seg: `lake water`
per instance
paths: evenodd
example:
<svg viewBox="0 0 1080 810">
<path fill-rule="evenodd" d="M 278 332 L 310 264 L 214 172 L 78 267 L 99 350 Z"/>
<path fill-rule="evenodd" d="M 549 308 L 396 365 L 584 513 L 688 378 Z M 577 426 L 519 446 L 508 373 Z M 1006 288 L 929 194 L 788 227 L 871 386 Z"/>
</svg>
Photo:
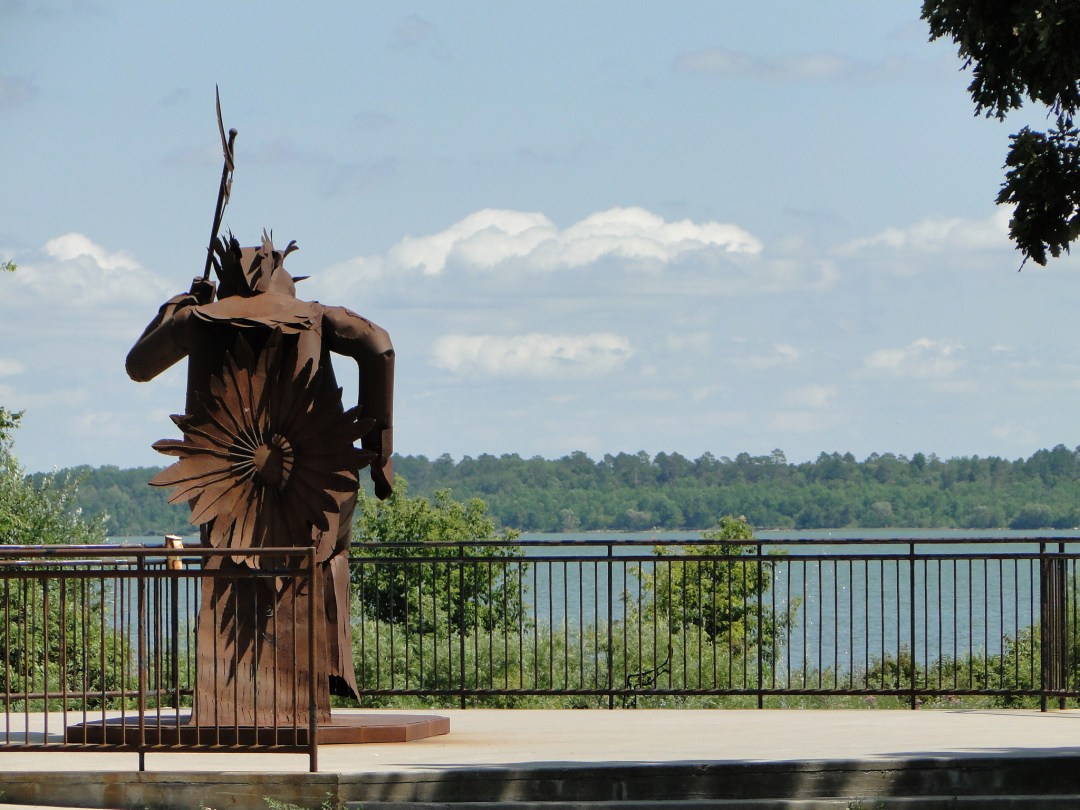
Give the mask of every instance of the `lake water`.
<svg viewBox="0 0 1080 810">
<path fill-rule="evenodd" d="M 1001 652 L 1007 641 L 1039 622 L 1040 541 L 1051 541 L 1050 550 L 1080 553 L 1080 531 L 973 531 L 881 529 L 877 530 L 759 531 L 757 535 L 772 553 L 772 584 L 764 598 L 763 608 L 775 615 L 793 616 L 777 654 L 782 662 L 801 669 L 864 669 L 881 654 L 909 648 L 921 665 L 944 656 Z M 642 576 L 656 576 L 651 544 L 700 540 L 701 532 L 523 534 L 520 539 L 531 564 L 525 579 L 530 616 L 537 625 L 568 630 L 625 618 L 628 608 L 643 600 Z M 160 544 L 161 537 L 117 538 L 114 543 Z M 1075 559 L 1062 560 L 1066 581 L 1075 581 Z M 735 565 L 735 576 L 746 576 L 750 569 Z M 926 557 L 914 561 L 907 556 L 911 551 Z M 197 535 L 185 541 L 197 545 Z"/>
</svg>

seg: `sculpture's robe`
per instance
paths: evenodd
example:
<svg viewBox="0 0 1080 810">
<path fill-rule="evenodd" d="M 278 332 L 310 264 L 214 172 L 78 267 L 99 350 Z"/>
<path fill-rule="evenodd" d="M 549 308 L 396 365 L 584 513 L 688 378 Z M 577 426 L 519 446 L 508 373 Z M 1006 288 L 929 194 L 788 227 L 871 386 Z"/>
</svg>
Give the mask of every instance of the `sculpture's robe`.
<svg viewBox="0 0 1080 810">
<path fill-rule="evenodd" d="M 384 332 L 352 312 L 269 292 L 247 297 L 234 296 L 201 306 L 183 295 L 168 301 L 128 356 L 128 371 L 134 379 L 149 379 L 185 355 L 188 359 L 187 413 L 174 419 L 184 432 L 184 440 L 163 440 L 154 447 L 182 458 L 151 483 L 174 487 L 172 500 L 189 500 L 204 546 L 241 551 L 247 548 L 314 547 L 316 561 L 315 668 L 309 667 L 309 593 L 297 580 L 268 574 L 277 566 L 297 560 L 233 555 L 207 557 L 205 569 L 216 574 L 203 580 L 197 624 L 197 678 L 192 722 L 203 725 L 305 725 L 313 688 L 319 721 L 329 720 L 329 693 L 357 695 L 349 617 L 348 549 L 360 467 L 376 456 L 352 447 L 375 424 L 388 440 L 393 353 Z M 345 412 L 330 360 L 331 349 L 356 358 L 368 396 L 382 401 L 380 405 Z M 228 578 L 245 567 L 267 573 L 260 578 Z"/>
</svg>

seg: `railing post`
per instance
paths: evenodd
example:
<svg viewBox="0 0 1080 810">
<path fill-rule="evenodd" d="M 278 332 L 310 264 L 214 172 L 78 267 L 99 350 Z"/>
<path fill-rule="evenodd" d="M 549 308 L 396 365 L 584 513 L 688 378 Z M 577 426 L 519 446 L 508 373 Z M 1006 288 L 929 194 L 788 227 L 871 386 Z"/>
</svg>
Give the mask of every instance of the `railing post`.
<svg viewBox="0 0 1080 810">
<path fill-rule="evenodd" d="M 1044 712 L 1049 710 L 1049 692 L 1063 690 L 1067 682 L 1067 666 L 1065 654 L 1067 635 L 1065 616 L 1065 597 L 1066 583 L 1064 559 L 1047 551 L 1046 542 L 1040 542 L 1040 709 Z M 1065 699 L 1059 695 L 1058 704 L 1064 709 Z M 1059 552 L 1063 552 L 1065 544 L 1059 543 Z"/>
<path fill-rule="evenodd" d="M 758 538 L 756 546 L 757 580 L 757 630 L 757 708 L 763 709 L 763 691 L 764 687 L 763 658 L 763 649 L 765 636 L 763 624 L 764 573 L 763 560 L 762 541 Z"/>
<path fill-rule="evenodd" d="M 137 651 L 138 685 L 137 703 L 139 734 L 138 752 L 139 756 L 139 771 L 145 770 L 145 759 L 146 733 L 145 722 L 147 679 L 147 666 L 146 609 L 145 558 L 139 554 L 136 561 L 137 571 Z"/>
<path fill-rule="evenodd" d="M 317 662 L 316 653 L 316 631 L 320 625 L 315 619 L 316 615 L 318 579 L 316 575 L 316 566 L 315 547 L 306 549 L 306 564 L 308 580 L 308 600 L 307 621 L 308 653 L 309 731 L 309 771 L 313 773 L 318 772 L 318 757 L 317 753 L 318 735 L 318 727 L 316 683 Z M 294 708 L 296 699 L 294 695 L 293 702 Z M 300 583 L 296 582 L 294 588 Z"/>
<path fill-rule="evenodd" d="M 910 686 L 910 709 L 915 710 L 918 705 L 916 689 L 917 668 L 916 661 L 916 581 L 916 564 L 915 543 L 911 542 L 909 546 L 909 624 L 910 664 L 909 668 Z"/>
<path fill-rule="evenodd" d="M 614 686 L 613 623 L 613 545 L 608 542 L 607 547 L 607 654 L 607 681 L 609 710 L 614 709 Z"/>
<path fill-rule="evenodd" d="M 459 667 L 460 709 L 466 708 L 466 681 L 465 670 L 466 642 L 465 638 L 466 616 L 465 573 L 465 549 L 464 542 L 460 542 L 458 548 L 459 566 Z"/>
<path fill-rule="evenodd" d="M 1048 692 L 1051 687 L 1051 645 L 1052 641 L 1050 596 L 1051 590 L 1051 577 L 1045 542 L 1039 542 L 1040 622 L 1039 629 L 1040 651 L 1040 710 L 1045 713 L 1048 709 Z"/>
<path fill-rule="evenodd" d="M 1060 687 L 1063 691 L 1069 688 L 1068 663 L 1070 659 L 1069 650 L 1069 628 L 1068 624 L 1069 600 L 1069 588 L 1068 561 L 1063 557 L 1059 562 L 1059 570 L 1061 578 L 1059 607 L 1061 611 L 1059 622 L 1059 665 Z M 1063 694 L 1059 699 L 1059 709 L 1064 710 L 1067 704 L 1066 698 Z M 1059 542 L 1058 547 L 1059 554 L 1064 555 L 1066 551 L 1066 546 L 1064 542 Z"/>
</svg>

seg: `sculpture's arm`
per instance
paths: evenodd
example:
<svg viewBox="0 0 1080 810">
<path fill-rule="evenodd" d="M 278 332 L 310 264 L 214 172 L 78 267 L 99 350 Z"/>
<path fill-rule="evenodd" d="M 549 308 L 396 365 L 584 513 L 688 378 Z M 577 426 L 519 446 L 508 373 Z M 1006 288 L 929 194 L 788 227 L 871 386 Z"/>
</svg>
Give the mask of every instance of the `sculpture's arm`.
<svg viewBox="0 0 1080 810">
<path fill-rule="evenodd" d="M 150 380 L 185 357 L 189 351 L 186 342 L 186 325 L 191 307 L 199 302 L 193 294 L 186 293 L 172 297 L 162 305 L 155 317 L 146 328 L 127 355 L 126 368 L 130 378 L 140 382 Z"/>
<path fill-rule="evenodd" d="M 384 499 L 391 493 L 393 477 L 391 462 L 393 450 L 393 398 L 395 354 L 388 332 L 344 307 L 327 307 L 324 314 L 324 338 L 330 351 L 355 359 L 359 372 L 359 403 L 362 416 L 375 419 L 375 426 L 362 440 L 362 446 L 377 453 L 379 459 L 370 467 L 376 495 Z"/>
</svg>

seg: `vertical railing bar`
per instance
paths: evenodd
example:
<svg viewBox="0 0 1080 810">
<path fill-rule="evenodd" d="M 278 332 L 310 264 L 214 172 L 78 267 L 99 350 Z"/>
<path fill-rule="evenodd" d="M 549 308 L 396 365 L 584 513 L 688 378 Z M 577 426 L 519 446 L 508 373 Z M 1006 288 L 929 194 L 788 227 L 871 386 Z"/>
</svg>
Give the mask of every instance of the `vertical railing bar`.
<svg viewBox="0 0 1080 810">
<path fill-rule="evenodd" d="M 785 688 L 790 690 L 791 686 L 791 680 L 792 658 L 790 653 L 792 636 L 792 622 L 788 620 L 785 624 L 785 647 L 788 651 L 787 664 L 785 671 Z M 792 600 L 792 595 L 791 584 L 793 565 L 789 562 L 785 567 L 786 577 L 785 594 L 788 611 L 790 616 Z"/>
<path fill-rule="evenodd" d="M 864 689 L 869 689 L 870 683 L 870 603 L 871 599 L 870 584 L 870 560 L 863 559 L 863 566 L 864 591 L 865 603 L 865 610 L 863 615 L 864 629 Z"/>
<path fill-rule="evenodd" d="M 1055 669 L 1056 681 L 1055 686 L 1061 692 L 1068 688 L 1067 659 L 1066 653 L 1067 639 L 1068 582 L 1067 573 L 1068 561 L 1061 556 L 1059 560 L 1055 561 L 1055 565 L 1059 580 L 1057 605 L 1058 617 L 1055 627 L 1057 631 L 1055 647 L 1057 652 Z M 1059 692 L 1058 701 L 1058 708 L 1063 711 L 1066 707 L 1066 699 L 1064 694 Z M 1065 554 L 1065 542 L 1058 542 L 1058 555 Z"/>
<path fill-rule="evenodd" d="M 770 562 L 770 615 L 773 619 L 774 625 L 773 631 L 770 635 L 770 689 L 774 691 L 776 687 L 776 673 L 778 657 L 777 652 L 777 628 L 775 624 L 777 614 L 776 609 L 777 592 L 776 581 L 777 583 L 776 570 L 777 564 L 774 562 Z"/>
<path fill-rule="evenodd" d="M 1006 621 L 1004 560 L 1000 555 L 997 560 L 998 570 L 998 605 L 997 610 L 999 618 L 998 649 L 998 677 L 997 688 L 1003 692 L 1005 688 L 1004 668 L 1005 664 L 1005 649 L 1004 640 L 1006 636 Z"/>
<path fill-rule="evenodd" d="M 839 658 L 840 640 L 839 617 L 840 575 L 839 561 L 833 560 L 831 566 L 833 585 L 833 631 L 832 640 L 833 656 L 832 679 L 831 689 L 840 690 L 840 671 Z"/>
<path fill-rule="evenodd" d="M 975 686 L 975 602 L 975 559 L 968 558 L 968 660 L 972 663 L 968 667 L 968 688 L 974 690 Z"/>
<path fill-rule="evenodd" d="M 581 650 L 581 673 L 578 679 L 581 689 L 585 688 L 585 580 L 583 563 L 578 563 L 578 575 L 581 585 L 578 595 L 580 622 L 579 646 Z M 639 608 L 642 604 L 642 578 L 638 577 L 637 582 L 637 595 L 638 613 L 637 617 L 638 629 L 638 636 L 640 639 L 640 623 L 642 623 L 642 613 Z M 598 630 L 594 621 L 593 626 L 593 638 L 595 639 Z M 596 593 L 596 584 L 594 575 L 593 592 Z"/>
<path fill-rule="evenodd" d="M 145 559 L 139 555 L 136 559 L 137 581 L 137 624 L 138 690 L 137 703 L 139 718 L 138 722 L 140 771 L 145 769 L 144 755 L 146 748 L 146 726 L 145 722 L 146 704 L 147 674 L 146 600 Z"/>
<path fill-rule="evenodd" d="M 494 623 L 494 616 L 490 615 L 486 617 L 488 644 L 488 688 L 493 690 L 495 677 L 494 668 L 494 638 L 496 630 Z M 486 564 L 487 576 L 487 589 L 489 596 L 489 604 L 495 605 L 495 591 L 494 562 L 489 559 Z M 504 623 L 506 615 L 504 610 L 502 615 Z"/>
<path fill-rule="evenodd" d="M 663 578 L 667 589 L 663 604 L 667 605 L 667 649 L 674 649 L 675 631 L 675 568 L 678 564 L 667 558 L 664 564 L 667 568 L 667 575 Z M 672 689 L 675 684 L 674 666 L 668 666 L 667 671 L 667 688 Z M 729 664 L 728 676 L 729 682 L 731 677 L 729 657 Z M 675 655 L 673 651 L 672 656 L 672 664 L 675 663 Z"/>
<path fill-rule="evenodd" d="M 911 661 L 910 666 L 910 684 L 911 692 L 910 701 L 912 711 L 917 708 L 916 684 L 917 666 L 916 668 L 917 654 L 916 629 L 916 559 L 915 544 L 911 543 L 909 547 L 909 640 Z"/>
<path fill-rule="evenodd" d="M 614 710 L 614 659 L 613 642 L 614 638 L 613 631 L 613 593 L 614 589 L 613 576 L 613 544 L 607 543 L 607 552 L 606 582 L 607 590 L 606 596 L 607 600 L 607 644 L 606 657 L 608 710 Z"/>
<path fill-rule="evenodd" d="M 628 622 L 624 620 L 622 623 L 622 636 L 623 666 L 625 670 L 626 657 L 630 655 L 630 644 L 626 635 Z M 625 605 L 626 583 L 626 565 L 622 564 L 622 593 L 623 605 Z M 609 611 L 608 622 L 615 622 L 615 613 Z M 564 567 L 564 578 L 563 582 L 565 594 L 566 581 L 565 576 L 566 571 Z M 615 683 L 615 675 L 612 674 L 612 683 Z M 624 677 L 626 672 L 622 672 Z"/>
<path fill-rule="evenodd" d="M 763 604 L 765 583 L 766 579 L 762 549 L 762 543 L 759 538 L 756 543 L 755 551 L 757 576 L 756 580 L 757 612 L 756 622 L 757 626 L 757 677 L 756 681 L 757 697 L 757 709 L 763 709 L 764 701 L 763 691 L 764 687 L 764 651 L 765 635 L 763 623 Z M 775 612 L 772 616 L 775 622 Z M 772 590 L 770 577 L 770 590 Z"/>
<path fill-rule="evenodd" d="M 808 667 L 809 663 L 808 656 L 808 622 L 802 621 L 802 688 L 807 688 Z M 808 605 L 807 597 L 808 577 L 807 573 L 808 571 L 807 563 L 804 559 L 801 564 L 801 589 L 802 603 L 804 606 Z"/>
<path fill-rule="evenodd" d="M 847 600 L 847 625 L 844 631 L 846 638 L 845 648 L 847 669 L 848 674 L 846 680 L 848 690 L 855 690 L 856 664 L 856 636 L 857 618 L 855 614 L 855 568 L 854 561 L 850 556 L 842 562 L 846 562 Z"/>
<path fill-rule="evenodd" d="M 739 688 L 745 690 L 748 680 L 749 636 L 745 611 L 746 595 L 749 584 L 747 578 L 747 570 L 748 562 L 742 554 L 740 548 L 739 563 L 742 575 L 742 586 L 739 609 L 744 623 L 741 657 L 742 661 L 742 678 Z"/>
<path fill-rule="evenodd" d="M 410 682 L 410 640 L 411 636 L 410 627 L 410 595 L 409 574 L 411 567 L 411 563 L 405 562 L 402 566 L 402 581 L 403 607 L 404 615 L 403 619 L 404 651 L 404 688 L 408 690 Z"/>
<path fill-rule="evenodd" d="M 459 597 L 458 602 L 458 625 L 459 641 L 458 645 L 459 663 L 459 671 L 458 678 L 460 698 L 460 708 L 464 709 L 466 705 L 465 687 L 466 683 L 465 661 L 466 643 L 465 629 L 466 623 L 465 562 L 464 564 L 465 550 L 464 544 L 458 544 Z"/>
<path fill-rule="evenodd" d="M 509 689 L 509 671 L 510 667 L 509 644 L 509 618 L 508 596 L 510 584 L 507 579 L 511 563 L 504 559 L 502 563 L 501 588 L 503 601 L 502 622 L 503 648 L 503 682 L 505 691 Z M 522 605 L 520 600 L 516 603 L 514 615 L 515 623 L 519 628 L 523 617 L 519 615 Z"/>
<path fill-rule="evenodd" d="M 557 562 L 550 561 L 546 564 L 547 576 L 547 610 L 546 621 L 548 636 L 547 653 L 547 689 L 554 689 L 554 650 L 555 646 L 554 623 L 554 616 L 556 600 L 556 595 L 554 585 L 554 570 Z"/>
<path fill-rule="evenodd" d="M 715 565 L 715 561 L 708 563 L 699 559 L 696 564 L 697 578 L 696 591 L 698 604 L 695 608 L 695 615 L 702 617 L 697 624 L 697 667 L 697 688 L 701 688 L 702 678 L 702 656 L 704 649 L 704 627 L 703 604 L 704 594 L 702 584 L 702 569 L 704 565 Z M 686 683 L 689 673 L 684 671 L 684 687 L 688 685 Z M 639 657 L 640 670 L 644 670 L 644 666 Z M 715 550 L 709 553 L 715 554 Z"/>
<path fill-rule="evenodd" d="M 952 656 L 953 660 L 957 660 L 957 631 L 959 586 L 958 579 L 958 559 L 952 558 L 952 594 L 953 598 L 952 621 Z M 960 685 L 957 676 L 961 673 L 957 672 L 954 676 L 954 683 L 958 686 Z"/>
<path fill-rule="evenodd" d="M 823 688 L 823 673 L 822 669 L 823 659 L 823 622 L 824 618 L 823 613 L 823 574 L 822 561 L 819 557 L 815 564 L 817 583 L 817 651 L 816 664 L 818 685 L 818 689 Z"/>
<path fill-rule="evenodd" d="M 923 658 L 926 669 L 922 680 L 926 688 L 930 689 L 930 665 L 929 632 L 930 596 L 929 586 L 930 568 L 930 563 L 929 559 L 924 558 L 922 562 L 923 608 L 923 645 L 924 653 Z"/>
<path fill-rule="evenodd" d="M 4 589 L 4 672 L 5 676 L 4 689 L 5 743 L 11 743 L 11 691 L 12 685 L 11 646 L 12 642 L 11 607 L 10 601 L 11 595 L 11 579 L 5 575 L 3 579 Z"/>
<path fill-rule="evenodd" d="M 517 578 L 518 592 L 518 602 L 521 607 L 522 615 L 518 630 L 518 689 L 524 689 L 525 649 L 524 636 L 525 638 L 526 610 L 524 598 L 526 570 L 519 566 Z M 532 598 L 535 602 L 535 591 Z M 533 568 L 535 573 L 535 564 Z"/>
<path fill-rule="evenodd" d="M 1039 593 L 1040 607 L 1040 711 L 1044 712 L 1048 710 L 1047 692 L 1049 675 L 1048 661 L 1050 638 L 1049 625 L 1050 621 L 1049 606 L 1048 560 L 1046 556 L 1046 542 L 1039 542 L 1040 566 Z"/>
<path fill-rule="evenodd" d="M 532 669 L 533 679 L 532 687 L 535 689 L 539 688 L 539 635 L 540 631 L 539 616 L 539 585 L 538 563 L 532 566 L 532 590 L 533 598 L 532 602 L 533 612 L 533 618 L 531 638 Z"/>
<path fill-rule="evenodd" d="M 42 600 L 42 668 L 44 735 L 47 744 L 49 732 L 49 691 L 50 686 L 49 669 L 49 645 L 50 641 L 49 626 L 50 600 L 50 578 L 47 569 L 43 568 L 41 577 Z"/>
<path fill-rule="evenodd" d="M 308 641 L 308 672 L 312 674 L 317 673 L 316 636 L 318 625 L 315 620 L 316 614 L 318 579 L 316 575 L 316 566 L 315 547 L 307 548 L 306 568 L 308 581 L 307 637 Z M 316 690 L 313 678 L 308 686 L 309 702 L 309 772 L 314 773 L 318 771 L 318 732 Z M 294 587 L 299 584 L 300 577 L 294 574 Z M 297 704 L 294 693 L 293 705 Z M 295 605 L 296 599 L 289 600 Z M 294 711 L 294 716 L 298 713 Z"/>
<path fill-rule="evenodd" d="M 58 674 L 60 679 L 62 727 L 66 730 L 68 726 L 68 643 L 67 633 L 68 625 L 67 587 L 68 577 L 60 576 L 59 581 L 59 597 L 60 601 L 59 614 L 59 624 L 60 642 Z"/>
</svg>

